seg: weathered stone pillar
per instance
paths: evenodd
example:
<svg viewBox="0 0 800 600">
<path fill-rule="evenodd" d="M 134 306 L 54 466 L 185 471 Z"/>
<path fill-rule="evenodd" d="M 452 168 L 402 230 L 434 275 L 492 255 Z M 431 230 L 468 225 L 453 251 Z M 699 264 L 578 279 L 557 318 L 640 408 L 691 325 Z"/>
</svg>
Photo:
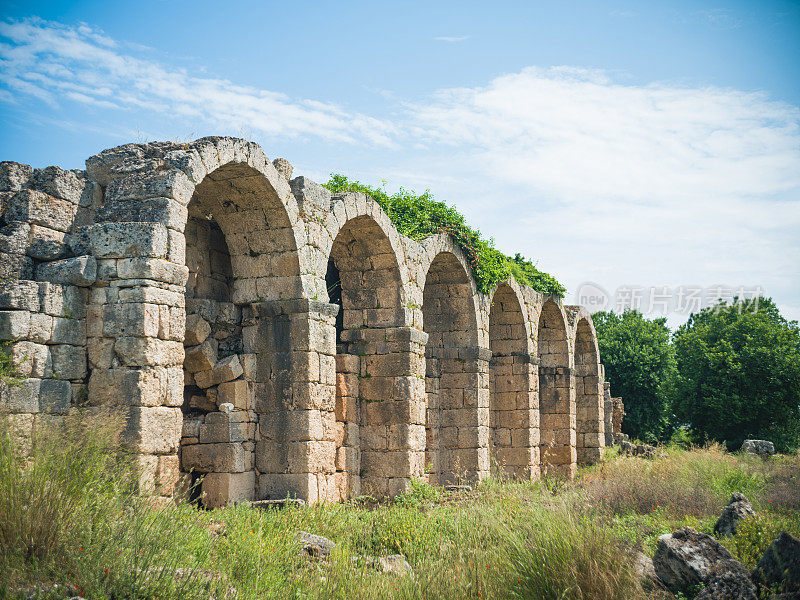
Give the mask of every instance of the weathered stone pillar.
<svg viewBox="0 0 800 600">
<path fill-rule="evenodd" d="M 600 460 L 605 446 L 605 426 L 603 418 L 603 385 L 602 378 L 596 374 L 597 370 L 585 365 L 578 365 L 575 370 L 576 392 L 577 442 L 577 464 L 592 464 Z"/>
<path fill-rule="evenodd" d="M 576 448 L 576 425 L 575 380 L 574 371 L 568 367 L 546 367 L 540 365 L 538 369 L 541 440 L 541 456 L 542 468 L 571 478 L 575 475 L 577 455 Z"/>
<path fill-rule="evenodd" d="M 436 482 L 441 485 L 476 482 L 488 477 L 490 470 L 489 443 L 489 362 L 492 354 L 488 349 L 479 347 L 463 347 L 459 348 L 428 348 L 428 366 L 436 370 L 437 377 L 429 378 L 429 390 L 438 385 L 438 393 L 428 398 L 439 406 L 429 408 L 430 422 L 429 446 L 436 469 Z"/>
<path fill-rule="evenodd" d="M 505 356 L 491 356 L 491 380 L 493 404 L 490 417 L 493 435 L 491 436 L 492 452 L 504 476 L 519 479 L 533 479 L 539 476 L 539 448 L 540 438 L 539 429 L 538 380 L 536 368 L 538 357 L 528 354 L 513 354 Z"/>
<path fill-rule="evenodd" d="M 407 490 L 413 477 L 422 477 L 424 473 L 425 437 L 424 351 L 427 335 L 412 327 L 389 327 L 345 330 L 341 337 L 352 349 L 356 347 L 359 358 L 359 374 L 358 391 L 360 407 L 359 437 L 360 445 L 360 478 L 361 492 L 379 496 L 394 496 Z"/>
<path fill-rule="evenodd" d="M 251 352 L 257 355 L 255 404 L 259 419 L 259 429 L 256 439 L 256 467 L 258 478 L 258 496 L 262 499 L 276 499 L 288 496 L 302 498 L 309 502 L 337 499 L 335 473 L 336 448 L 335 443 L 335 318 L 338 311 L 338 305 L 306 299 L 253 303 L 254 323 L 244 328 L 243 339 L 245 352 Z"/>
<path fill-rule="evenodd" d="M 89 398 L 92 404 L 123 406 L 127 420 L 126 433 L 129 444 L 139 457 L 143 489 L 150 492 L 155 488 L 168 497 L 173 492 L 179 472 L 178 453 L 182 424 L 183 376 L 185 312 L 184 287 L 188 270 L 182 265 L 183 236 L 158 223 L 118 223 L 103 223 L 92 226 L 85 232 L 89 246 L 98 263 L 98 277 L 91 291 L 87 317 L 88 352 L 91 374 L 89 382 Z"/>
</svg>

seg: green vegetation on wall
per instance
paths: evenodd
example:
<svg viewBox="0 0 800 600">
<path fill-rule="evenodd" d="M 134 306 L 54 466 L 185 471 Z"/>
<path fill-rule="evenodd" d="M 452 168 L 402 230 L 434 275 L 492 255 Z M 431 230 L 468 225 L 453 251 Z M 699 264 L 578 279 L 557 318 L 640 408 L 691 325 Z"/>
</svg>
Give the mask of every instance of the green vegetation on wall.
<svg viewBox="0 0 800 600">
<path fill-rule="evenodd" d="M 517 254 L 512 258 L 495 249 L 493 239 L 485 240 L 478 231 L 467 225 L 463 216 L 455 208 L 435 199 L 428 190 L 420 196 L 403 188 L 391 196 L 384 190 L 353 181 L 342 175 L 332 174 L 330 180 L 323 185 L 333 193 L 361 192 L 369 195 L 380 205 L 400 233 L 416 240 L 442 232 L 449 234 L 464 253 L 471 266 L 478 289 L 487 294 L 498 283 L 512 276 L 521 284 L 527 285 L 541 293 L 563 297 L 567 290 L 554 277 L 538 270 L 531 261 Z"/>
</svg>

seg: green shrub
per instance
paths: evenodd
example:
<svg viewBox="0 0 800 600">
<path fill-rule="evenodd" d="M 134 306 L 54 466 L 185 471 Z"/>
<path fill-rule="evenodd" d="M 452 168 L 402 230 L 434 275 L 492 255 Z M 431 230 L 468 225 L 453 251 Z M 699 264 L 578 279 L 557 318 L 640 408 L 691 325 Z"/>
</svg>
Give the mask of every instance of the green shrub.
<svg viewBox="0 0 800 600">
<path fill-rule="evenodd" d="M 464 217 L 455 208 L 434 199 L 430 191 L 418 195 L 403 188 L 391 196 L 383 189 L 369 186 L 349 179 L 345 175 L 332 174 L 330 180 L 323 185 L 333 193 L 361 192 L 370 196 L 378 203 L 401 234 L 417 240 L 433 234 L 448 233 L 462 250 L 470 264 L 478 289 L 485 293 L 490 293 L 496 284 L 512 276 L 521 284 L 527 285 L 542 293 L 563 297 L 567 291 L 555 278 L 538 270 L 531 261 L 517 254 L 512 258 L 505 255 L 495 248 L 493 239 L 485 240 L 478 231 L 467 225 Z"/>
</svg>

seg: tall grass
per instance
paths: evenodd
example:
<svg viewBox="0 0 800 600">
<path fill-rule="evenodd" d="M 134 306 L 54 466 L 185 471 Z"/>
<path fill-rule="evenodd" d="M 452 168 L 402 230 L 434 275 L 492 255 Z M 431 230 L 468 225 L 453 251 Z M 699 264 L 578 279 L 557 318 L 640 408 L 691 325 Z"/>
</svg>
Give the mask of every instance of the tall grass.
<svg viewBox="0 0 800 600">
<path fill-rule="evenodd" d="M 488 480 L 469 493 L 449 494 L 420 482 L 394 501 L 367 505 L 356 502 L 317 505 L 264 511 L 243 505 L 208 511 L 186 504 L 159 506 L 135 493 L 138 476 L 133 461 L 116 442 L 119 424 L 112 419 L 69 417 L 63 427 L 38 430 L 28 456 L 15 444 L 0 419 L 0 597 L 24 597 L 31 587 L 59 585 L 93 599 L 158 599 L 231 598 L 234 587 L 239 600 L 266 598 L 284 600 L 313 599 L 519 599 L 610 600 L 655 598 L 652 591 L 644 591 L 632 569 L 631 552 L 644 538 L 681 526 L 680 519 L 701 519 L 708 530 L 732 491 L 748 493 L 762 518 L 744 526 L 742 537 L 723 542 L 749 566 L 778 528 L 800 528 L 800 519 L 788 500 L 774 513 L 770 499 L 796 480 L 797 460 L 768 461 L 726 454 L 716 446 L 690 452 L 669 450 L 666 457 L 650 461 L 621 457 L 584 471 L 574 484 L 556 479 L 525 483 Z M 296 536 L 302 530 L 326 536 L 338 545 L 327 561 L 309 560 L 301 554 Z M 369 558 L 402 553 L 414 569 L 411 575 L 383 574 Z M 667 510 L 661 505 L 682 506 L 681 510 Z"/>
</svg>

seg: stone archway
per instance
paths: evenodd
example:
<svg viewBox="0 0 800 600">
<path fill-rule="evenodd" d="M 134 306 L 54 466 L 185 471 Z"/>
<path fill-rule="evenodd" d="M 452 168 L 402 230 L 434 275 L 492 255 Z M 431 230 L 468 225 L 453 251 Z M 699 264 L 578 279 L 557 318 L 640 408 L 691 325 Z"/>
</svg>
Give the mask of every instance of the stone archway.
<svg viewBox="0 0 800 600">
<path fill-rule="evenodd" d="M 600 374 L 599 354 L 594 330 L 589 320 L 584 317 L 578 321 L 575 334 L 574 353 L 574 362 L 576 397 L 576 447 L 578 464 L 591 464 L 600 460 L 605 443 L 604 437 L 603 383 Z"/>
<path fill-rule="evenodd" d="M 530 479 L 538 473 L 539 452 L 538 421 L 534 398 L 536 388 L 535 373 L 528 346 L 528 334 L 521 303 L 515 290 L 507 283 L 501 283 L 493 294 L 489 316 L 489 342 L 492 355 L 490 365 L 490 429 L 489 442 L 493 469 L 497 468 L 500 475 L 506 477 Z"/>
<path fill-rule="evenodd" d="M 569 361 L 569 351 L 565 318 L 561 309 L 551 298 L 543 304 L 539 319 L 537 334 L 539 361 L 540 456 L 542 473 L 558 474 L 570 477 L 574 476 L 576 469 L 576 450 L 575 390 L 574 377 Z"/>
<path fill-rule="evenodd" d="M 488 439 L 489 435 L 488 378 L 489 351 L 478 347 L 477 316 L 474 300 L 475 296 L 468 270 L 453 252 L 443 251 L 435 256 L 428 269 L 423 290 L 423 328 L 428 337 L 426 348 L 427 434 L 426 468 L 430 482 L 442 485 L 476 481 L 486 477 L 489 472 Z"/>
<path fill-rule="evenodd" d="M 422 424 L 414 424 L 408 411 L 408 391 L 403 383 L 413 373 L 415 356 L 398 333 L 405 329 L 404 295 L 398 258 L 387 234 L 371 216 L 363 215 L 348 220 L 339 230 L 331 247 L 326 280 L 330 301 L 340 305 L 341 315 L 337 328 L 335 423 L 331 427 L 336 449 L 335 474 L 338 497 L 343 498 L 366 494 L 382 497 L 394 495 L 406 489 L 414 470 L 411 457 L 415 439 L 424 431 Z"/>
</svg>

